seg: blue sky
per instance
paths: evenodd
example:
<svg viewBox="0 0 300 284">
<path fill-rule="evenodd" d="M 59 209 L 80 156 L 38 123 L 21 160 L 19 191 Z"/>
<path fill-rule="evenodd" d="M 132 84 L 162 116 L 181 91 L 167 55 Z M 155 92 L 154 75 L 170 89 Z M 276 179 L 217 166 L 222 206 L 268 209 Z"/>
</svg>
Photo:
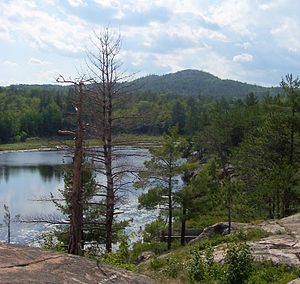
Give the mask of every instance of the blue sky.
<svg viewBox="0 0 300 284">
<path fill-rule="evenodd" d="M 0 0 L 0 86 L 19 83 L 54 83 L 57 76 L 61 74 L 67 77 L 73 77 L 85 70 L 86 50 L 90 50 L 93 31 L 100 32 L 106 27 L 121 33 L 122 47 L 120 55 L 124 68 L 129 72 L 137 73 L 136 77 L 152 74 L 163 74 L 185 69 L 196 69 L 209 72 L 223 79 L 231 79 L 268 86 L 277 85 L 288 72 L 300 76 L 300 1 L 281 0 L 127 0 Z"/>
</svg>

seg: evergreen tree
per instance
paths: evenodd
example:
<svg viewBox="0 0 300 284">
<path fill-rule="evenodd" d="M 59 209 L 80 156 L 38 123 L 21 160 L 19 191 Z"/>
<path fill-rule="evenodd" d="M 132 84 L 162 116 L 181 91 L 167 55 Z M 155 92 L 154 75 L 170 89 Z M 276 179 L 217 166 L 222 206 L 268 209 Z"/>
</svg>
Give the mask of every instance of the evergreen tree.
<svg viewBox="0 0 300 284">
<path fill-rule="evenodd" d="M 134 185 L 138 188 L 147 189 L 147 192 L 139 196 L 139 207 L 143 207 L 147 209 L 154 209 L 158 206 L 162 206 L 167 209 L 168 221 L 168 240 L 167 238 L 168 249 L 171 248 L 174 201 L 173 198 L 178 182 L 178 177 L 183 171 L 180 148 L 181 146 L 177 128 L 173 127 L 164 135 L 161 147 L 151 148 L 150 151 L 152 158 L 144 163 L 145 169 L 139 173 L 140 180 Z"/>
</svg>

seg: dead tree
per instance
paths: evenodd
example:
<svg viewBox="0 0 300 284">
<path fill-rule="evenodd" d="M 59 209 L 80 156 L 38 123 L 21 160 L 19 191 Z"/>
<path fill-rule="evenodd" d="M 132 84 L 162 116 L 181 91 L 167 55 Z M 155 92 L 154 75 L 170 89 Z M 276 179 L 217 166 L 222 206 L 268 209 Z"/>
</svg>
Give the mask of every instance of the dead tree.
<svg viewBox="0 0 300 284">
<path fill-rule="evenodd" d="M 70 196 L 70 209 L 69 213 L 70 223 L 70 231 L 68 249 L 68 253 L 77 255 L 80 254 L 82 247 L 82 239 L 83 217 L 83 202 L 82 197 L 83 193 L 81 179 L 82 166 L 84 161 L 84 141 L 85 129 L 83 121 L 83 105 L 85 89 L 85 84 L 89 80 L 84 80 L 83 78 L 76 80 L 67 80 L 61 75 L 57 80 L 57 82 L 62 83 L 72 84 L 75 88 L 75 90 L 78 94 L 78 98 L 75 104 L 76 116 L 76 131 L 59 131 L 60 134 L 69 135 L 73 136 L 75 143 L 73 158 L 72 169 L 72 178 Z"/>
<path fill-rule="evenodd" d="M 120 51 L 120 36 L 114 34 L 107 29 L 99 35 L 95 35 L 95 40 L 91 41 L 97 51 L 88 53 L 88 68 L 93 80 L 93 87 L 91 93 L 94 108 L 93 113 L 93 127 L 96 137 L 100 139 L 101 149 L 92 153 L 93 160 L 102 165 L 96 171 L 104 177 L 105 182 L 99 185 L 103 192 L 102 196 L 105 200 L 105 247 L 107 252 L 111 252 L 113 240 L 113 229 L 114 219 L 117 213 L 116 203 L 120 200 L 119 190 L 122 186 L 121 177 L 126 171 L 116 164 L 119 155 L 116 151 L 112 135 L 118 118 L 114 116 L 114 104 L 116 99 L 123 93 L 126 86 L 123 82 L 129 77 L 120 71 L 121 64 L 118 59 Z"/>
</svg>

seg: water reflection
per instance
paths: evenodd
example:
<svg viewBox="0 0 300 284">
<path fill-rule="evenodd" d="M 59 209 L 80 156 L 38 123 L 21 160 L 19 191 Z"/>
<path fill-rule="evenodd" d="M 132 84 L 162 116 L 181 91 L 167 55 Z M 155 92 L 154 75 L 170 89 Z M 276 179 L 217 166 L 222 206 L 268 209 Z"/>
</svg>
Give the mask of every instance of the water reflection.
<svg viewBox="0 0 300 284">
<path fill-rule="evenodd" d="M 35 166 L 31 165 L 32 166 L 0 166 L 0 185 L 3 181 L 8 184 L 11 177 L 12 179 L 17 177 L 21 174 L 27 171 L 32 174 L 34 175 L 37 173 L 39 174 L 41 178 L 45 183 L 50 182 L 54 179 L 59 182 L 63 177 L 64 176 L 64 172 L 67 166 L 57 165 L 56 166 L 52 165 L 39 165 Z"/>
<path fill-rule="evenodd" d="M 3 205 L 6 204 L 9 206 L 12 216 L 19 214 L 23 216 L 31 216 L 50 215 L 56 213 L 56 208 L 52 202 L 38 202 L 34 200 L 44 197 L 49 197 L 49 192 L 56 192 L 58 188 L 62 189 L 64 185 L 63 181 L 64 171 L 70 163 L 70 159 L 65 157 L 65 152 L 58 152 L 41 151 L 37 152 L 28 152 L 6 153 L 0 154 L 0 224 L 4 214 Z M 38 232 L 45 229 L 43 224 L 32 225 L 30 224 L 20 224 L 12 224 L 12 242 L 27 243 Z M 6 232 L 3 227 L 0 231 L 0 240 L 5 240 Z"/>
<path fill-rule="evenodd" d="M 57 210 L 52 202 L 38 202 L 33 200 L 39 199 L 44 196 L 49 197 L 50 192 L 55 194 L 57 190 L 64 188 L 64 172 L 66 168 L 70 166 L 71 159 L 66 157 L 64 152 L 54 151 L 41 151 L 37 152 L 0 153 L 0 225 L 2 222 L 4 214 L 3 205 L 8 204 L 12 216 L 19 214 L 23 216 L 36 216 L 57 214 Z M 130 231 L 138 231 L 139 227 L 153 219 L 153 215 L 145 210 L 141 210 L 137 211 L 137 197 L 139 193 L 132 189 L 130 182 L 133 176 L 125 176 L 125 183 L 128 182 L 128 186 L 123 194 L 127 201 L 126 201 L 119 206 L 124 213 L 120 218 L 131 219 L 135 219 L 131 226 Z M 22 224 L 14 223 L 12 226 L 12 242 L 19 243 L 27 243 L 42 231 L 48 230 L 47 226 L 40 224 Z M 127 148 L 117 150 L 120 156 L 113 166 L 119 166 L 130 165 L 137 169 L 143 167 L 143 162 L 149 153 L 144 149 Z M 6 237 L 6 231 L 4 227 L 0 228 L 0 241 L 5 241 Z M 103 177 L 97 176 L 98 182 L 102 182 Z M 129 155 L 124 159 L 124 154 Z"/>
</svg>

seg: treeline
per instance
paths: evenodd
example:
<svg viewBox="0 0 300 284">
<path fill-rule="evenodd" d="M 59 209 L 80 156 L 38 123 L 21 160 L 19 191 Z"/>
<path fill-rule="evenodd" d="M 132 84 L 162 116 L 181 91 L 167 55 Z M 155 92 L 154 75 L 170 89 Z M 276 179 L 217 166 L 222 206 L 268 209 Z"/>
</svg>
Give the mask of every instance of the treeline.
<svg viewBox="0 0 300 284">
<path fill-rule="evenodd" d="M 62 126 L 68 125 L 68 118 L 67 114 L 71 105 L 70 103 L 71 93 L 68 88 L 64 88 L 47 86 L 21 86 L 12 86 L 0 89 L 0 143 L 16 142 L 21 141 L 25 141 L 27 137 L 37 136 L 44 137 L 48 137 L 56 135 L 58 129 L 61 129 Z"/>
<path fill-rule="evenodd" d="M 136 90 L 119 97 L 115 105 L 115 118 L 126 116 L 127 120 L 121 120 L 114 128 L 114 134 L 122 133 L 139 134 L 160 135 L 164 133 L 172 126 L 178 125 L 180 134 L 191 136 L 200 131 L 209 123 L 211 111 L 216 101 L 222 104 L 237 105 L 243 105 L 244 103 L 241 99 L 237 100 L 225 100 L 224 98 L 216 99 L 206 96 L 201 96 L 173 95 L 161 93 L 156 93 Z M 47 85 L 43 86 L 33 85 L 20 85 L 0 88 L 0 143 L 25 141 L 27 137 L 51 137 L 57 135 L 57 131 L 63 128 L 67 129 L 74 124 L 74 108 L 72 105 L 74 94 L 72 88 L 66 87 Z M 265 100 L 270 96 L 265 95 Z"/>
</svg>

